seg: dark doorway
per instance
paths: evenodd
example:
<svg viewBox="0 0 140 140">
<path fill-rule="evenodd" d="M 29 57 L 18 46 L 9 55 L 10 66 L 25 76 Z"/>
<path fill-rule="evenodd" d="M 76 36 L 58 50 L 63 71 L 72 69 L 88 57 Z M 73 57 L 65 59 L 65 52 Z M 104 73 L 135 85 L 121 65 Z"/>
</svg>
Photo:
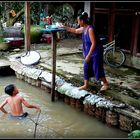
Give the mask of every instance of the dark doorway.
<svg viewBox="0 0 140 140">
<path fill-rule="evenodd" d="M 116 45 L 120 47 L 120 48 L 125 50 L 130 51 L 131 43 L 131 39 L 132 23 L 132 16 L 128 15 L 116 15 L 115 20 L 115 29 L 116 41 Z"/>
</svg>

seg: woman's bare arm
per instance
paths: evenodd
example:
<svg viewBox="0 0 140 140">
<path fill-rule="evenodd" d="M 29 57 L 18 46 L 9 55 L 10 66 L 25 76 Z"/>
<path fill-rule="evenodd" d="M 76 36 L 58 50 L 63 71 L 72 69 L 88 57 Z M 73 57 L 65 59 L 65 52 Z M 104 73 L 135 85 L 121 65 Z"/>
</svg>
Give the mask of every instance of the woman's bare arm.
<svg viewBox="0 0 140 140">
<path fill-rule="evenodd" d="M 86 58 L 87 63 L 90 59 L 92 52 L 93 52 L 96 45 L 96 42 L 94 30 L 90 28 L 88 33 L 89 33 L 90 40 L 91 42 L 91 46 L 88 54 Z"/>
<path fill-rule="evenodd" d="M 77 34 L 81 34 L 83 29 L 83 27 L 78 28 L 76 29 L 77 28 L 65 27 L 65 29 L 69 32 Z"/>
<path fill-rule="evenodd" d="M 67 26 L 61 25 L 59 27 L 67 29 L 66 30 L 66 31 L 77 34 L 81 34 L 83 29 L 83 27 L 77 28 L 72 28 Z"/>
</svg>

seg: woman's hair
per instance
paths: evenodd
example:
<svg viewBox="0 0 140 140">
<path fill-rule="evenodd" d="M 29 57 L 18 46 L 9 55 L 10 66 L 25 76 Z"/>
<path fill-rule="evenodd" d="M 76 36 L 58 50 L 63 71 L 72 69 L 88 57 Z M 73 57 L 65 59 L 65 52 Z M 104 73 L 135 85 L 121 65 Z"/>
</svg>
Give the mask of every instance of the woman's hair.
<svg viewBox="0 0 140 140">
<path fill-rule="evenodd" d="M 78 16 L 80 20 L 83 20 L 86 24 L 90 24 L 91 23 L 89 18 L 87 12 L 83 12 Z"/>
<path fill-rule="evenodd" d="M 5 93 L 6 93 L 11 96 L 13 95 L 13 93 L 15 86 L 12 84 L 11 84 L 5 87 Z"/>
</svg>

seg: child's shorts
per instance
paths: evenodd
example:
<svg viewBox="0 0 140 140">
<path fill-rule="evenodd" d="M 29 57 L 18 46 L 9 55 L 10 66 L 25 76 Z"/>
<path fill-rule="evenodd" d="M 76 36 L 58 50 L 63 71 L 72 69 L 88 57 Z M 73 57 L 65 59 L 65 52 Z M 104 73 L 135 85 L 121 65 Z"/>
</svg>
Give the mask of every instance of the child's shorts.
<svg viewBox="0 0 140 140">
<path fill-rule="evenodd" d="M 24 113 L 20 116 L 16 116 L 10 115 L 11 118 L 16 119 L 14 118 L 21 120 L 27 117 L 28 115 L 28 113 L 26 112 Z"/>
</svg>

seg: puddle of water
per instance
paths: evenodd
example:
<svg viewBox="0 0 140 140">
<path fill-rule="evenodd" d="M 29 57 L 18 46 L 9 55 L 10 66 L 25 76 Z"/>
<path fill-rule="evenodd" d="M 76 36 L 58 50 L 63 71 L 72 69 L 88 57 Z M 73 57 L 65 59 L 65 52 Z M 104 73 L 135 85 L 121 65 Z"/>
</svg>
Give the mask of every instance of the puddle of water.
<svg viewBox="0 0 140 140">
<path fill-rule="evenodd" d="M 61 101 L 56 100 L 55 102 L 51 102 L 51 94 L 49 94 L 45 91 L 39 88 L 32 86 L 25 82 L 17 79 L 16 78 L 15 76 L 8 76 L 6 77 L 0 77 L 0 102 L 2 102 L 4 98 L 5 99 L 7 95 L 4 92 L 4 87 L 8 84 L 12 83 L 15 84 L 21 93 L 20 93 L 26 100 L 32 104 L 34 104 L 39 105 L 41 109 L 41 113 L 39 117 L 38 124 L 36 128 L 36 134 L 35 131 L 35 123 L 37 119 L 38 113 L 35 109 L 24 108 L 24 110 L 28 112 L 30 115 L 26 118 L 23 120 L 15 120 L 11 119 L 6 115 L 4 115 L 1 111 L 0 116 L 0 138 L 35 138 L 49 138 L 127 138 L 127 133 L 120 130 L 119 129 L 110 127 L 103 123 L 98 120 L 97 119 L 87 115 L 83 112 L 78 111 L 70 106 Z M 8 106 L 6 104 L 5 109 L 9 110 Z"/>
</svg>

